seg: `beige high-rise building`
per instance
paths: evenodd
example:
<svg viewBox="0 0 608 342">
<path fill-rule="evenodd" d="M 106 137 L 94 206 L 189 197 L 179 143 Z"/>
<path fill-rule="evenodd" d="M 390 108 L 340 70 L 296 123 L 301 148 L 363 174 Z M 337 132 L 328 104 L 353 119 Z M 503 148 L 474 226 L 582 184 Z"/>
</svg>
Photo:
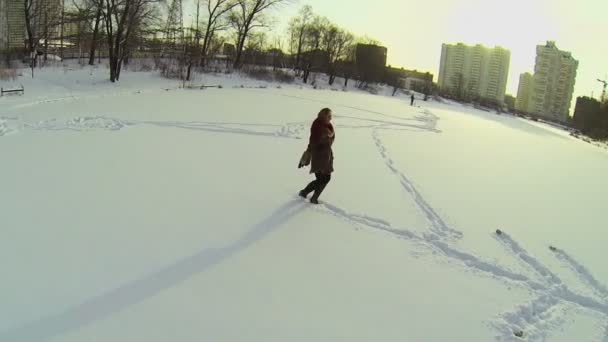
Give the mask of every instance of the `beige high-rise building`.
<svg viewBox="0 0 608 342">
<path fill-rule="evenodd" d="M 528 112 L 547 118 L 564 122 L 568 120 L 575 82 L 578 65 L 578 61 L 574 59 L 570 52 L 562 51 L 558 49 L 554 41 L 549 41 L 544 45 L 537 46 L 537 54 L 535 68 L 535 72 L 533 78 L 533 85 L 528 106 Z"/>
<path fill-rule="evenodd" d="M 0 0 L 0 51 L 11 49 L 24 47 L 25 35 L 25 25 L 24 4 L 24 0 Z"/>
<path fill-rule="evenodd" d="M 533 75 L 529 73 L 524 73 L 520 75 L 519 82 L 518 91 L 515 106 L 515 110 L 522 112 L 528 112 L 529 102 L 531 95 L 533 87 Z"/>
<path fill-rule="evenodd" d="M 442 48 L 438 85 L 441 90 L 458 97 L 470 99 L 483 99 L 503 103 L 505 95 L 510 61 L 510 51 L 500 47 L 488 48 L 482 45 L 468 46 L 462 43 L 454 45 L 443 43 Z"/>
</svg>

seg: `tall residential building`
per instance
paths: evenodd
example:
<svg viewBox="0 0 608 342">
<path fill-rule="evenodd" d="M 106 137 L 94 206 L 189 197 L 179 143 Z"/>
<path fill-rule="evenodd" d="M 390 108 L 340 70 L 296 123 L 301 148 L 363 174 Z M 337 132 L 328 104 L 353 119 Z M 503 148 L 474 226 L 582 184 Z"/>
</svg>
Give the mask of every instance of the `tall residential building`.
<svg viewBox="0 0 608 342">
<path fill-rule="evenodd" d="M 559 50 L 553 41 L 549 41 L 544 45 L 537 46 L 537 53 L 535 71 L 533 78 L 533 87 L 528 106 L 528 111 L 533 114 L 552 119 L 564 122 L 568 120 L 575 82 L 578 65 L 578 61 L 572 57 L 571 53 Z"/>
<path fill-rule="evenodd" d="M 500 47 L 488 48 L 482 45 L 468 46 L 462 43 L 454 45 L 443 44 L 442 49 L 438 85 L 441 90 L 461 98 L 482 99 L 503 103 L 505 95 L 510 61 L 510 51 Z"/>
<path fill-rule="evenodd" d="M 0 51 L 10 49 L 24 47 L 25 31 L 24 0 L 0 0 Z"/>
<path fill-rule="evenodd" d="M 519 82 L 518 91 L 515 105 L 515 109 L 520 112 L 528 112 L 529 102 L 531 95 L 533 87 L 533 75 L 529 73 L 524 73 L 520 75 Z"/>
</svg>

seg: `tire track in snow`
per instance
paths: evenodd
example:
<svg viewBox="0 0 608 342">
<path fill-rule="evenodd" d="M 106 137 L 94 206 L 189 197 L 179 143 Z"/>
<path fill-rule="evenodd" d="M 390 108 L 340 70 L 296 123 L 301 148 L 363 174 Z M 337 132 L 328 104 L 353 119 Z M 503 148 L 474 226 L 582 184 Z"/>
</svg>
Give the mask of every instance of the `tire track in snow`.
<svg viewBox="0 0 608 342">
<path fill-rule="evenodd" d="M 385 146 L 381 139 L 380 139 L 378 130 L 373 130 L 372 136 L 378 150 L 386 165 L 389 169 L 400 181 L 402 187 L 407 193 L 411 195 L 418 209 L 423 212 L 430 224 L 431 231 L 442 237 L 448 237 L 458 239 L 463 238 L 463 233 L 450 227 L 425 199 L 415 186 L 413 182 L 409 179 L 400 171 L 396 167 L 394 162 L 389 155 Z"/>
<path fill-rule="evenodd" d="M 601 298 L 608 298 L 608 288 L 596 279 L 583 265 L 578 262 L 566 252 L 560 249 L 552 248 L 551 250 L 556 257 L 558 259 L 565 265 L 572 270 L 581 282 L 585 284 L 597 295 Z"/>
</svg>

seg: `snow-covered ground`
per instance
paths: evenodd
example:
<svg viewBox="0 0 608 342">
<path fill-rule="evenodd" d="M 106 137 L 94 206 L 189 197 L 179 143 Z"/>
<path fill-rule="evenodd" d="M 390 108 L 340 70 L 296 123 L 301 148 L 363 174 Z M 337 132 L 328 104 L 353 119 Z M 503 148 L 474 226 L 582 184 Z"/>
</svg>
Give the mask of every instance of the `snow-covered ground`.
<svg viewBox="0 0 608 342">
<path fill-rule="evenodd" d="M 504 115 L 496 115 L 453 104 L 421 102 L 410 108 L 408 99 L 350 91 L 315 90 L 297 85 L 276 85 L 230 76 L 206 76 L 202 83 L 224 86 L 220 89 L 190 90 L 150 73 L 125 73 L 119 85 L 107 82 L 105 69 L 42 70 L 34 80 L 23 78 L 2 85 L 24 84 L 25 96 L 0 97 L 0 268 L 0 341 L 470 341 L 608 341 L 608 269 L 605 264 L 608 235 L 604 218 L 608 163 L 608 151 L 583 142 L 556 128 Z M 296 194 L 311 178 L 295 166 L 305 146 L 309 127 L 320 107 L 332 107 L 337 131 L 335 173 L 318 207 L 298 199 Z"/>
</svg>

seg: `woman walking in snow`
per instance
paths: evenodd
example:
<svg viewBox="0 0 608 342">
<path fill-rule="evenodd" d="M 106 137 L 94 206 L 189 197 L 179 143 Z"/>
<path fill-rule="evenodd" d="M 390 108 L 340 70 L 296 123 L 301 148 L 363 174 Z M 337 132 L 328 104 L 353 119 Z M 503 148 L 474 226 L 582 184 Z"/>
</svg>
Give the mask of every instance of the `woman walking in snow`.
<svg viewBox="0 0 608 342">
<path fill-rule="evenodd" d="M 305 199 L 309 193 L 315 191 L 310 200 L 311 203 L 318 204 L 318 199 L 321 194 L 331 179 L 331 173 L 334 171 L 333 166 L 333 155 L 332 146 L 335 139 L 335 134 L 333 126 L 331 122 L 332 118 L 332 111 L 328 108 L 324 108 L 319 113 L 317 119 L 312 123 L 309 145 L 300 162 L 299 167 L 303 167 L 310 162 L 311 166 L 310 174 L 315 174 L 316 179 L 307 185 L 305 189 L 301 190 L 298 194 Z"/>
</svg>

